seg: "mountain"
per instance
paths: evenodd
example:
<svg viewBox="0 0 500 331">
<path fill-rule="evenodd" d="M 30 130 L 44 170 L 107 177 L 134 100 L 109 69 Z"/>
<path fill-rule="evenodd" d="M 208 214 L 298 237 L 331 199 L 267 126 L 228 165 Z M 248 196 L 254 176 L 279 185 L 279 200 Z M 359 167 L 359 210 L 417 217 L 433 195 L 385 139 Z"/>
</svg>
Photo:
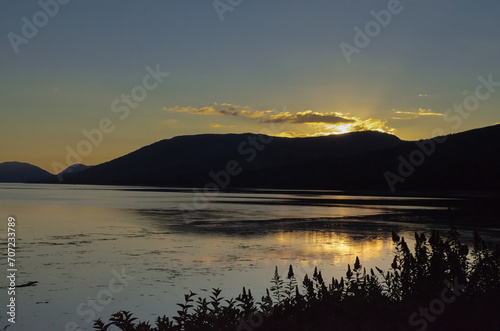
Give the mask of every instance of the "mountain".
<svg viewBox="0 0 500 331">
<path fill-rule="evenodd" d="M 202 135 L 182 136 L 160 141 L 124 156 L 68 177 L 65 182 L 69 183 L 203 187 L 207 184 L 213 188 L 242 187 L 314 189 L 345 189 L 391 191 L 497 190 L 500 186 L 500 125 L 496 125 L 428 140 L 412 141 L 403 141 L 395 136 L 378 132 L 360 132 L 337 135 L 307 138 L 284 138 L 250 134 Z"/>
<path fill-rule="evenodd" d="M 59 173 L 56 177 L 57 177 L 57 181 L 59 182 L 59 180 L 63 181 L 70 176 L 72 176 L 91 168 L 91 166 L 89 166 L 82 164 L 74 164 Z"/>
<path fill-rule="evenodd" d="M 54 175 L 36 166 L 27 163 L 15 162 L 6 162 L 4 163 L 0 163 L 0 182 L 30 183 L 59 183 L 59 177 L 63 179 L 66 178 L 70 174 L 74 175 L 91 167 L 81 164 L 75 164 L 65 169 L 57 175 Z"/>
<path fill-rule="evenodd" d="M 232 177 L 245 177 L 255 172 L 307 163 L 313 163 L 325 157 L 347 157 L 362 153 L 395 147 L 403 142 L 395 136 L 377 132 L 358 132 L 348 134 L 306 138 L 284 138 L 250 134 L 209 134 L 189 136 L 181 136 L 163 140 L 111 161 L 91 168 L 73 176 L 67 176 L 66 183 L 145 185 L 202 187 L 214 180 L 215 174 L 226 169 L 229 163 L 233 164 L 237 163 L 236 169 L 241 169 L 241 174 Z M 246 184 L 250 186 L 267 186 L 266 182 L 258 180 Z"/>
<path fill-rule="evenodd" d="M 15 162 L 5 162 L 0 164 L 0 182 L 26 183 L 31 182 L 38 182 L 47 181 L 53 179 L 55 176 L 44 170 L 36 166 L 27 163 Z"/>
<path fill-rule="evenodd" d="M 58 174 L 58 176 L 64 176 L 70 174 L 76 174 L 85 170 L 86 170 L 91 167 L 83 164 L 73 164 Z"/>
<path fill-rule="evenodd" d="M 377 132 L 359 132 L 337 135 L 306 138 L 286 138 L 252 134 L 207 134 L 176 137 L 160 141 L 108 162 L 95 166 L 73 165 L 56 177 L 32 165 L 13 162 L 0 164 L 0 181 L 57 183 L 60 177 L 64 184 L 141 185 L 180 187 L 206 187 L 214 189 L 237 188 L 344 189 L 392 192 L 413 191 L 499 191 L 500 185 L 500 125 L 488 127 L 426 140 L 414 141 L 403 141 L 393 135 Z"/>
<path fill-rule="evenodd" d="M 498 192 L 500 185 L 500 125 L 488 127 L 436 138 L 431 140 L 406 141 L 392 147 L 344 156 L 326 156 L 315 161 L 271 168 L 264 171 L 254 171 L 241 178 L 235 178 L 233 185 L 244 187 L 249 183 L 264 182 L 273 187 L 289 188 L 344 189 L 388 191 L 444 191 L 457 190 L 480 191 L 485 190 Z"/>
</svg>

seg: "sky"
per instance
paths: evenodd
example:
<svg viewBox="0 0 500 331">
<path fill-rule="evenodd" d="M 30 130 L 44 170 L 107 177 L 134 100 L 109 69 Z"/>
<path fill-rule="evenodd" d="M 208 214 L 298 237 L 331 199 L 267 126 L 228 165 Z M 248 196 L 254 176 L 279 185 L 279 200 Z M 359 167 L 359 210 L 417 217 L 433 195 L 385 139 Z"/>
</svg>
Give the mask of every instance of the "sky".
<svg viewBox="0 0 500 331">
<path fill-rule="evenodd" d="M 500 88 L 500 4 L 498 0 L 455 1 L 403 0 L 316 0 L 312 1 L 188 0 L 137 1 L 125 0 L 52 0 L 30 1 L 0 0 L 0 162 L 13 161 L 28 162 L 55 174 L 73 163 L 100 164 L 160 140 L 176 136 L 206 133 L 263 133 L 288 137 L 302 137 L 367 130 L 387 132 L 406 140 L 416 140 L 492 125 L 499 122 Z"/>
</svg>

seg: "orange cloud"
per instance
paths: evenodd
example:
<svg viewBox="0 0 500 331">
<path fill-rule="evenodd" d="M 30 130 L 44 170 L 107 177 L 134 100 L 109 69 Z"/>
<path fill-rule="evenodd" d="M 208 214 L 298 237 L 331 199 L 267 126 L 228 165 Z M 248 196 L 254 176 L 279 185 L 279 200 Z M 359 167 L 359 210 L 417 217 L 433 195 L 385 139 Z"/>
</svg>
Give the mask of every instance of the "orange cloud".
<svg viewBox="0 0 500 331">
<path fill-rule="evenodd" d="M 264 122 L 283 122 L 296 124 L 311 123 L 327 123 L 331 124 L 342 123 L 350 123 L 355 122 L 353 119 L 349 118 L 342 114 L 333 112 L 329 113 L 324 113 L 314 112 L 310 110 L 303 112 L 299 112 L 295 114 L 292 114 L 288 112 L 282 112 L 276 115 L 269 115 Z"/>
<path fill-rule="evenodd" d="M 299 125 L 302 127 L 299 133 L 289 130 L 276 133 L 277 136 L 292 137 L 302 137 L 338 134 L 349 132 L 364 131 L 377 131 L 389 133 L 394 133 L 395 129 L 388 127 L 386 121 L 370 118 L 365 120 L 342 113 L 338 112 L 331 112 L 325 113 L 309 110 L 295 113 L 291 113 L 285 110 L 277 113 L 272 110 L 253 110 L 247 106 L 240 106 L 224 103 L 219 104 L 214 102 L 208 106 L 198 108 L 194 107 L 176 107 L 170 108 L 164 107 L 163 110 L 171 112 L 181 112 L 199 115 L 209 115 L 228 116 L 248 118 L 256 120 L 261 123 L 281 123 L 293 125 L 295 127 Z M 209 125 L 214 128 L 226 127 L 216 123 L 210 123 Z"/>
<path fill-rule="evenodd" d="M 394 110 L 396 114 L 411 115 L 409 116 L 405 117 L 401 117 L 397 116 L 391 118 L 393 119 L 398 120 L 410 120 L 418 118 L 421 116 L 444 116 L 444 114 L 440 113 L 435 113 L 430 109 L 426 109 L 420 108 L 416 111 L 404 111 Z"/>
<path fill-rule="evenodd" d="M 199 108 L 193 107 L 178 107 L 170 108 L 164 107 L 163 109 L 167 111 L 178 112 L 185 112 L 193 114 L 212 115 L 238 116 L 251 118 L 258 119 L 267 116 L 273 112 L 272 110 L 260 111 L 256 111 L 252 110 L 247 106 L 242 107 L 225 103 L 220 104 L 214 103 L 208 106 Z"/>
</svg>

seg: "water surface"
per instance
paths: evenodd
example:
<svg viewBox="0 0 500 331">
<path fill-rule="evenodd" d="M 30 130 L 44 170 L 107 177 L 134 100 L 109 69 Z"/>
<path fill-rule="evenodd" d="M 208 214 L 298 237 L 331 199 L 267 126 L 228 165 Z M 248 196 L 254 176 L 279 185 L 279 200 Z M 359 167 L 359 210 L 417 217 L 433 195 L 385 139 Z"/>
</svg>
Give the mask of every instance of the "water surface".
<svg viewBox="0 0 500 331">
<path fill-rule="evenodd" d="M 157 315 L 175 315 L 176 305 L 190 289 L 203 297 L 213 288 L 220 287 L 227 298 L 238 296 L 244 285 L 259 299 L 268 287 L 276 265 L 284 277 L 291 263 L 297 276 L 301 280 L 306 273 L 312 274 L 315 265 L 321 270 L 325 279 L 344 276 L 348 263 L 353 264 L 357 255 L 365 267 L 377 267 L 387 270 L 393 258 L 392 229 L 412 242 L 413 233 L 438 229 L 444 234 L 449 228 L 446 219 L 436 220 L 421 211 L 446 211 L 451 200 L 423 197 L 404 198 L 351 195 L 336 191 L 252 191 L 208 194 L 202 209 L 196 209 L 194 201 L 201 194 L 185 189 L 161 189 L 153 188 L 68 185 L 0 184 L 0 215 L 6 220 L 9 215 L 16 218 L 18 285 L 31 281 L 38 281 L 37 286 L 17 288 L 18 313 L 17 323 L 8 330 L 63 330 L 68 323 L 75 323 L 83 330 L 91 330 L 93 322 L 86 322 L 100 317 L 106 319 L 117 310 L 129 310 L 142 320 L 154 320 Z M 108 289 L 117 272 L 125 275 L 125 286 L 114 285 L 115 294 Z M 498 229 L 490 228 L 482 231 L 486 239 L 495 240 L 500 238 Z M 0 230 L 2 247 L 6 247 L 6 225 Z M 466 241 L 470 241 L 471 227 L 463 228 Z M 0 326 L 8 324 L 4 312 L 0 320 Z M 2 282 L 0 290 L 5 293 L 7 282 Z M 2 293 L 5 305 L 8 299 Z"/>
</svg>

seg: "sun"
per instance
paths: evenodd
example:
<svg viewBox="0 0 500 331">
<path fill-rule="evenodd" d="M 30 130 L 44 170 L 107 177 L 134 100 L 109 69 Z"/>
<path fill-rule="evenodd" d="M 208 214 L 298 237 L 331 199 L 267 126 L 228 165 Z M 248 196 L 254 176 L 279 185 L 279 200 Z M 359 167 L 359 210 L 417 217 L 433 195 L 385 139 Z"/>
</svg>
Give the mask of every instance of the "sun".
<svg viewBox="0 0 500 331">
<path fill-rule="evenodd" d="M 334 126 L 333 126 L 332 130 L 332 134 L 343 134 L 348 133 L 353 131 L 353 124 L 351 123 L 344 123 L 346 124 L 342 124 Z"/>
</svg>

